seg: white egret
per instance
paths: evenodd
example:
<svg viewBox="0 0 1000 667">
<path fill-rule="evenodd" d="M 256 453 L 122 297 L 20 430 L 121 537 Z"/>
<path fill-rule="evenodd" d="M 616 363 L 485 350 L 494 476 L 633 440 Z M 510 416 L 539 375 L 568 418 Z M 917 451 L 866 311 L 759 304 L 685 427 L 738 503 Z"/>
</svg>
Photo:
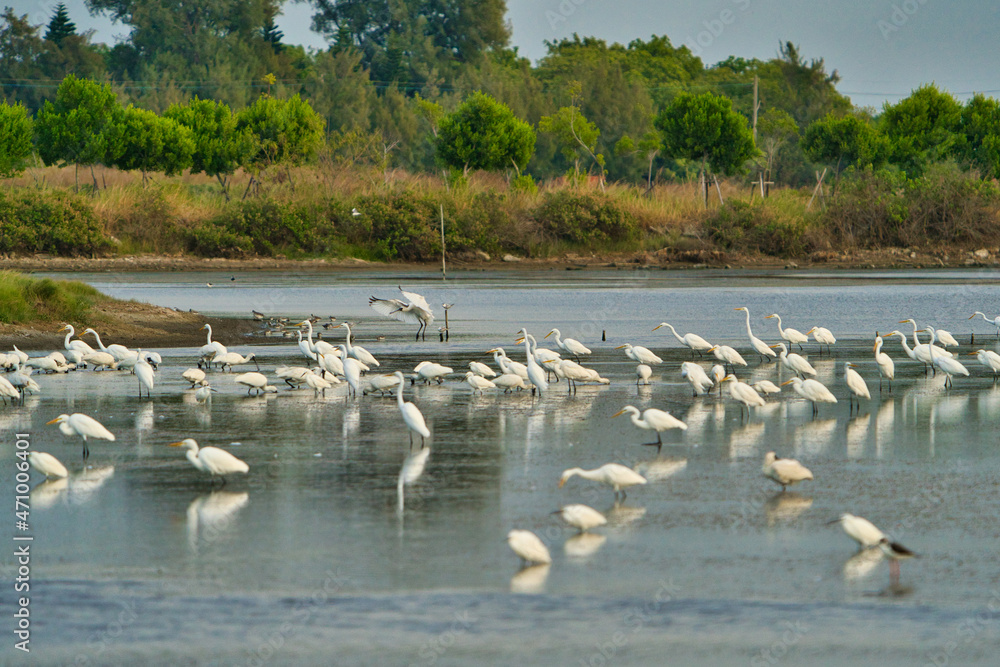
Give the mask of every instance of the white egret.
<svg viewBox="0 0 1000 667">
<path fill-rule="evenodd" d="M 495 362 L 501 369 L 504 374 L 512 374 L 517 375 L 524 380 L 528 380 L 527 366 L 518 362 L 512 360 L 507 357 L 504 349 L 499 347 L 491 349 L 486 353 L 493 354 Z"/>
<path fill-rule="evenodd" d="M 433 311 L 423 296 L 402 290 L 401 286 L 397 287 L 406 301 L 395 299 L 382 299 L 371 296 L 369 302 L 372 309 L 385 316 L 407 323 L 419 325 L 415 340 L 425 339 L 426 329 L 434 320 Z"/>
<path fill-rule="evenodd" d="M 666 322 L 662 322 L 652 330 L 655 331 L 662 327 L 666 327 L 670 329 L 676 339 L 683 345 L 702 356 L 704 352 L 710 351 L 713 345 L 697 334 L 692 333 L 688 333 L 683 336 L 679 335 L 673 326 Z"/>
<path fill-rule="evenodd" d="M 894 336 L 898 336 L 900 340 L 905 352 L 910 359 L 924 364 L 925 374 L 928 364 L 930 364 L 930 353 L 926 348 L 922 348 L 919 355 L 918 354 L 917 350 L 909 348 L 905 334 L 897 330 L 894 330 L 888 334 L 889 337 Z"/>
<path fill-rule="evenodd" d="M 507 534 L 507 542 L 513 552 L 521 558 L 522 564 L 532 563 L 547 564 L 551 563 L 551 557 L 548 549 L 536 535 L 530 531 L 514 529 Z"/>
<path fill-rule="evenodd" d="M 762 472 L 768 478 L 782 486 L 783 491 L 790 486 L 806 480 L 813 480 L 813 476 L 810 470 L 794 459 L 777 458 L 775 452 L 770 451 L 765 456 Z"/>
<path fill-rule="evenodd" d="M 345 376 L 345 371 L 343 361 L 340 355 L 339 347 L 334 353 L 326 354 L 321 353 L 317 355 L 318 364 L 321 368 L 330 373 L 337 376 Z"/>
<path fill-rule="evenodd" d="M 710 348 L 708 351 L 712 352 L 717 359 L 727 364 L 734 370 L 736 365 L 744 366 L 748 365 L 741 355 L 733 348 L 727 345 L 718 345 Z"/>
<path fill-rule="evenodd" d="M 142 398 L 142 390 L 144 387 L 149 398 L 150 392 L 154 385 L 155 379 L 154 372 L 151 365 L 142 357 L 140 349 L 137 357 L 137 361 L 134 366 L 134 372 L 139 383 L 139 397 Z"/>
<path fill-rule="evenodd" d="M 29 368 L 24 371 L 20 370 L 20 362 L 15 362 L 7 378 L 11 385 L 18 391 L 23 404 L 25 394 L 29 391 L 33 393 L 40 392 L 40 386 L 30 377 L 31 369 Z"/>
<path fill-rule="evenodd" d="M 515 390 L 528 389 L 522 377 L 518 375 L 510 373 L 503 373 L 495 379 L 493 381 L 496 386 L 503 389 L 505 394 Z"/>
<path fill-rule="evenodd" d="M 878 543 L 879 549 L 889 558 L 890 564 L 890 572 L 891 582 L 898 585 L 900 572 L 899 560 L 918 557 L 918 555 L 898 542 L 891 542 L 888 537 L 883 537 Z"/>
<path fill-rule="evenodd" d="M 27 367 L 34 368 L 49 373 L 64 373 L 69 370 L 69 366 L 64 363 L 60 363 L 58 359 L 50 355 L 42 357 L 31 357 L 25 365 Z"/>
<path fill-rule="evenodd" d="M 714 381 L 719 390 L 719 395 L 721 398 L 722 390 L 722 383 L 727 375 L 727 371 L 723 365 L 716 364 L 711 367 L 710 376 Z"/>
<path fill-rule="evenodd" d="M 182 378 L 192 384 L 191 388 L 194 388 L 203 382 L 206 378 L 206 374 L 201 368 L 189 368 L 182 373 Z"/>
<path fill-rule="evenodd" d="M 681 376 L 689 382 L 693 388 L 694 396 L 697 396 L 708 393 L 714 385 L 713 380 L 707 375 L 702 367 L 695 363 L 686 361 L 681 363 Z"/>
<path fill-rule="evenodd" d="M 72 324 L 67 324 L 59 331 L 67 331 L 64 341 L 64 347 L 68 350 L 76 350 L 83 354 L 93 353 L 95 350 L 88 344 L 81 340 L 70 340 L 75 334 L 75 329 Z"/>
<path fill-rule="evenodd" d="M 322 393 L 325 397 L 325 390 L 332 387 L 334 383 L 332 383 L 320 375 L 310 372 L 304 377 L 304 384 L 308 387 L 314 389 L 314 396 L 318 396 Z"/>
<path fill-rule="evenodd" d="M 48 425 L 59 424 L 59 429 L 65 435 L 70 436 L 79 435 L 83 441 L 83 459 L 86 460 L 89 456 L 88 438 L 102 439 L 115 442 L 115 436 L 98 421 L 87 415 L 79 413 L 62 414 L 46 423 Z"/>
<path fill-rule="evenodd" d="M 944 372 L 946 376 L 945 386 L 949 387 L 953 386 L 953 375 L 969 376 L 969 371 L 962 363 L 949 356 L 942 356 L 937 354 L 938 348 L 934 344 L 937 337 L 937 332 L 933 327 L 927 326 L 926 330 L 931 336 L 929 348 L 931 359 L 931 364 Z"/>
<path fill-rule="evenodd" d="M 757 337 L 752 333 L 750 319 L 749 311 L 747 307 L 739 307 L 734 309 L 736 311 L 741 311 L 745 312 L 746 318 L 746 322 L 747 334 L 750 340 L 751 346 L 758 354 L 762 360 L 776 357 L 776 354 L 767 343 Z"/>
<path fill-rule="evenodd" d="M 257 372 L 248 372 L 234 377 L 234 382 L 248 387 L 248 396 L 251 392 L 256 390 L 257 394 L 266 393 L 277 393 L 277 388 L 268 384 L 268 380 L 264 374 Z"/>
<path fill-rule="evenodd" d="M 454 369 L 434 362 L 422 361 L 414 368 L 415 375 L 414 380 L 418 380 L 427 383 L 433 380 L 441 384 L 446 376 L 454 372 Z"/>
<path fill-rule="evenodd" d="M 345 345 L 341 346 L 344 351 L 343 358 L 351 357 L 368 366 L 373 366 L 377 367 L 381 365 L 372 354 L 362 347 L 353 345 L 351 341 L 352 335 L 349 323 L 343 322 L 337 327 L 346 329 L 346 338 Z"/>
<path fill-rule="evenodd" d="M 558 347 L 567 353 L 575 356 L 578 360 L 581 355 L 590 355 L 592 351 L 577 340 L 570 338 L 561 339 L 561 333 L 558 329 L 554 328 L 544 337 L 547 338 L 551 335 L 555 335 L 555 341 Z"/>
<path fill-rule="evenodd" d="M 212 326 L 207 323 L 201 328 L 207 330 L 206 338 L 207 342 L 201 347 L 199 351 L 201 363 L 210 364 L 216 355 L 224 354 L 228 351 L 225 345 L 219 342 L 212 340 Z"/>
<path fill-rule="evenodd" d="M 293 389 L 299 389 L 305 382 L 306 376 L 312 372 L 309 368 L 303 367 L 296 367 L 280 366 L 275 369 L 275 375 Z"/>
<path fill-rule="evenodd" d="M 568 480 L 575 476 L 600 483 L 613 488 L 616 499 L 620 494 L 623 499 L 626 495 L 625 489 L 635 485 L 643 485 L 648 482 L 642 475 L 623 465 L 615 463 L 608 463 L 593 470 L 586 470 L 576 467 L 565 470 L 561 475 L 558 487 L 563 487 Z"/>
<path fill-rule="evenodd" d="M 787 341 L 789 345 L 796 344 L 798 345 L 801 352 L 803 343 L 809 340 L 808 336 L 793 328 L 782 328 L 782 322 L 780 317 L 777 313 L 764 317 L 767 319 L 776 318 L 778 330 L 781 338 Z"/>
<path fill-rule="evenodd" d="M 918 333 L 923 333 L 925 330 L 918 330 L 915 320 L 911 319 L 903 320 L 898 323 L 910 323 L 913 328 L 914 353 L 917 353 L 918 359 L 925 358 L 929 359 L 930 355 L 929 344 L 921 343 L 918 337 Z M 949 357 L 954 358 L 955 354 L 939 346 L 935 346 L 935 356 L 944 357 Z"/>
<path fill-rule="evenodd" d="M 89 353 L 83 353 L 83 362 L 88 365 L 92 366 L 94 371 L 101 369 L 107 369 L 109 368 L 113 370 L 118 368 L 119 364 L 110 353 L 98 351 L 94 351 Z"/>
<path fill-rule="evenodd" d="M 812 335 L 814 339 L 819 345 L 819 352 L 822 353 L 822 346 L 827 345 L 828 349 L 828 353 L 831 353 L 831 346 L 837 342 L 835 337 L 830 330 L 824 327 L 814 326 L 803 335 L 807 336 Z"/>
<path fill-rule="evenodd" d="M 860 411 L 860 399 L 863 398 L 870 400 L 871 398 L 869 390 L 865 381 L 861 375 L 855 369 L 856 365 L 850 362 L 845 362 L 844 367 L 845 371 L 844 380 L 850 391 L 849 396 L 849 408 L 852 404 L 856 400 Z"/>
<path fill-rule="evenodd" d="M 649 385 L 652 372 L 651 367 L 645 364 L 638 364 L 636 368 L 636 374 L 637 378 L 636 385 Z"/>
<path fill-rule="evenodd" d="M 548 374 L 551 369 L 546 364 L 553 362 L 557 363 L 561 361 L 561 355 L 556 351 L 538 347 L 537 342 L 533 335 L 525 334 L 524 335 L 530 343 L 530 350 L 532 356 L 546 374 L 546 379 L 548 379 Z M 519 338 L 516 342 L 519 344 L 525 342 Z"/>
<path fill-rule="evenodd" d="M 884 343 L 881 336 L 876 335 L 874 347 L 873 349 L 876 363 L 878 367 L 880 378 L 879 387 L 880 393 L 882 388 L 882 379 L 886 378 L 888 382 L 889 390 L 891 394 L 891 383 L 894 378 L 894 363 L 890 356 L 881 351 Z"/>
<path fill-rule="evenodd" d="M 395 388 L 399 383 L 395 376 L 381 375 L 377 374 L 368 378 L 368 382 L 362 393 L 366 395 L 370 393 L 379 392 L 383 397 L 386 391 L 390 391 Z"/>
<path fill-rule="evenodd" d="M 614 349 L 623 349 L 626 356 L 635 361 L 649 365 L 657 365 L 663 363 L 662 359 L 643 346 L 634 346 L 628 343 L 618 346 Z"/>
<path fill-rule="evenodd" d="M 547 370 L 552 370 L 558 379 L 566 379 L 567 389 L 567 393 L 575 393 L 578 383 L 587 383 L 610 384 L 610 380 L 601 377 L 597 371 L 590 369 L 584 367 L 572 360 L 566 359 L 546 361 L 543 365 Z"/>
<path fill-rule="evenodd" d="M 522 328 L 520 332 L 523 337 L 526 355 L 528 379 L 532 386 L 531 391 L 533 396 L 537 388 L 540 397 L 548 387 L 548 383 L 546 379 L 545 372 L 536 361 L 531 351 L 529 338 L 526 329 Z"/>
<path fill-rule="evenodd" d="M 860 549 L 865 549 L 877 546 L 881 540 L 886 537 L 883 532 L 866 519 L 854 515 L 849 513 L 845 513 L 828 524 L 839 523 L 846 534 L 852 539 L 858 543 Z"/>
<path fill-rule="evenodd" d="M 659 451 L 662 447 L 661 433 L 667 430 L 676 429 L 687 430 L 687 425 L 682 421 L 674 417 L 668 412 L 653 408 L 642 411 L 628 404 L 611 417 L 615 418 L 628 412 L 631 422 L 640 429 L 655 431 L 658 440 L 653 443 L 641 443 L 647 446 L 656 446 Z"/>
<path fill-rule="evenodd" d="M 340 345 L 342 355 L 341 359 L 344 369 L 344 375 L 349 385 L 349 394 L 353 394 L 356 398 L 360 387 L 361 363 L 356 359 L 348 356 L 349 351 L 346 345 Z"/>
<path fill-rule="evenodd" d="M 586 505 L 580 504 L 569 504 L 551 514 L 557 515 L 567 524 L 578 529 L 581 534 L 595 527 L 606 525 L 607 521 L 606 517 L 600 512 Z"/>
<path fill-rule="evenodd" d="M 297 345 L 303 355 L 307 358 L 314 361 L 317 359 L 317 354 L 313 351 L 309 340 L 303 337 L 303 333 L 301 329 L 296 331 L 297 337 Z"/>
<path fill-rule="evenodd" d="M 47 478 L 67 478 L 68 472 L 64 465 L 54 456 L 45 452 L 35 451 L 29 451 L 28 456 L 30 465 L 36 470 Z"/>
<path fill-rule="evenodd" d="M 465 375 L 465 381 L 472 389 L 473 394 L 477 393 L 483 394 L 485 389 L 496 389 L 497 385 L 493 382 L 469 370 Z"/>
<path fill-rule="evenodd" d="M 994 325 L 996 327 L 998 340 L 1000 340 L 1000 315 L 992 319 L 988 318 L 984 313 L 980 311 L 976 311 L 973 315 L 968 318 L 970 320 L 976 317 L 977 315 L 982 317 L 983 320 Z"/>
<path fill-rule="evenodd" d="M 6 403 L 6 398 L 11 398 L 13 401 L 21 398 L 20 391 L 6 378 L 0 375 L 0 396 L 4 397 L 4 403 Z"/>
<path fill-rule="evenodd" d="M 806 375 L 817 375 L 817 371 L 805 358 L 795 352 L 789 353 L 786 348 L 784 343 L 777 343 L 772 347 L 780 348 L 780 357 L 781 363 L 795 373 L 804 377 Z"/>
<path fill-rule="evenodd" d="M 779 386 L 768 380 L 761 380 L 751 385 L 758 393 L 767 394 L 774 394 L 782 392 Z"/>
<path fill-rule="evenodd" d="M 418 433 L 421 437 L 421 448 L 425 446 L 425 438 L 430 437 L 430 432 L 420 411 L 412 402 L 405 402 L 403 398 L 403 374 L 398 371 L 394 375 L 399 383 L 397 390 L 397 401 L 399 410 L 408 429 L 410 438 L 410 442 L 411 448 L 413 443 L 413 433 Z"/>
<path fill-rule="evenodd" d="M 184 447 L 186 451 L 186 457 L 195 468 L 212 476 L 221 477 L 223 486 L 225 482 L 225 475 L 236 473 L 246 474 L 249 470 L 248 464 L 227 451 L 212 446 L 200 447 L 194 439 L 188 438 L 178 442 L 170 443 L 170 447 Z"/>
<path fill-rule="evenodd" d="M 976 356 L 979 363 L 990 371 L 993 375 L 994 381 L 996 381 L 998 372 L 1000 374 L 1000 355 L 991 350 L 982 349 L 969 353 L 970 356 Z"/>
<path fill-rule="evenodd" d="M 120 361 L 131 352 L 126 346 L 118 344 L 104 345 L 97 331 L 92 328 L 86 328 L 84 334 L 89 333 L 93 335 L 101 351 L 111 354 L 118 361 Z"/>
<path fill-rule="evenodd" d="M 728 374 L 722 381 L 729 382 L 728 386 L 731 396 L 741 404 L 741 420 L 743 405 L 747 410 L 747 417 L 749 421 L 751 407 L 757 407 L 764 406 L 766 403 L 753 387 L 740 381 L 732 374 Z"/>
<path fill-rule="evenodd" d="M 203 403 L 211 400 L 211 393 L 217 391 L 206 382 L 203 382 L 195 391 L 194 394 L 196 402 Z"/>
<path fill-rule="evenodd" d="M 472 361 L 468 365 L 469 369 L 474 373 L 485 378 L 493 378 L 497 376 L 496 372 L 486 365 L 480 362 Z"/>
<path fill-rule="evenodd" d="M 812 412 L 814 416 L 818 413 L 817 403 L 838 403 L 837 399 L 827 387 L 818 381 L 813 379 L 808 379 L 804 380 L 796 376 L 789 380 L 782 383 L 782 385 L 792 384 L 795 392 L 812 403 Z"/>
<path fill-rule="evenodd" d="M 313 354 L 311 358 L 315 359 L 315 355 L 324 354 L 333 354 L 336 350 L 336 346 L 324 340 L 319 340 L 313 341 L 313 337 L 314 333 L 312 320 L 307 319 L 299 323 L 300 331 L 302 326 L 306 326 L 308 330 L 308 337 L 306 341 L 306 345 Z M 306 357 L 311 356 L 307 354 Z M 301 342 L 300 347 L 301 350 Z"/>
</svg>

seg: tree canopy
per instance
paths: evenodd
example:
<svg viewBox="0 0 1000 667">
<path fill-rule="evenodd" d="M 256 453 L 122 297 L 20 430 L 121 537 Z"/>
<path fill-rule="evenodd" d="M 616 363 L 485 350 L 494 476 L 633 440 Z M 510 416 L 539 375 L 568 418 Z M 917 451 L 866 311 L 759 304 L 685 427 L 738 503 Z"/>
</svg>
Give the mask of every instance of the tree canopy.
<svg viewBox="0 0 1000 667">
<path fill-rule="evenodd" d="M 471 95 L 451 113 L 441 119 L 438 126 L 437 149 L 439 159 L 446 165 L 456 169 L 498 171 L 513 167 L 519 171 L 525 168 L 532 155 L 536 137 L 534 129 L 527 123 L 515 117 L 510 108 L 482 92 L 476 92 Z"/>
<path fill-rule="evenodd" d="M 701 162 L 703 166 L 728 175 L 733 174 L 742 168 L 745 162 L 757 154 L 750 127 L 746 118 L 733 110 L 731 101 L 727 98 L 710 93 L 696 94 L 682 93 L 663 109 L 655 122 L 663 134 L 665 151 L 672 156 Z"/>
</svg>

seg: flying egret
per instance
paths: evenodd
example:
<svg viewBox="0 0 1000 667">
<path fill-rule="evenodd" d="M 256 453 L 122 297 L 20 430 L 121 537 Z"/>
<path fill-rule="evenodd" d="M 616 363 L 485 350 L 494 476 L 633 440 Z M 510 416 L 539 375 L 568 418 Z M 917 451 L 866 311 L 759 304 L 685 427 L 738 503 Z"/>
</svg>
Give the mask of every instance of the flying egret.
<svg viewBox="0 0 1000 667">
<path fill-rule="evenodd" d="M 881 336 L 876 335 L 874 347 L 874 355 L 879 371 L 880 378 L 879 387 L 880 393 L 882 389 L 882 379 L 886 378 L 888 382 L 889 390 L 891 394 L 891 383 L 894 378 L 894 363 L 890 356 L 881 351 L 884 343 Z"/>
<path fill-rule="evenodd" d="M 746 318 L 746 322 L 747 334 L 750 340 L 751 346 L 758 354 L 762 360 L 775 358 L 776 354 L 767 343 L 757 337 L 752 333 L 750 319 L 749 311 L 747 307 L 739 307 L 734 309 L 736 311 L 741 311 L 745 312 Z"/>
<path fill-rule="evenodd" d="M 986 368 L 990 370 L 993 375 L 994 382 L 996 382 L 1000 368 L 1000 355 L 991 350 L 982 349 L 969 353 L 970 356 L 976 356 L 979 363 Z"/>
<path fill-rule="evenodd" d="M 606 517 L 600 512 L 586 505 L 580 504 L 568 504 L 551 514 L 557 515 L 567 524 L 578 529 L 580 533 L 584 533 L 592 528 L 605 525 L 607 521 Z"/>
<path fill-rule="evenodd" d="M 765 456 L 762 472 L 768 478 L 782 486 L 783 491 L 789 486 L 794 485 L 805 480 L 814 480 L 811 472 L 797 460 L 778 458 L 774 451 L 769 451 Z"/>
<path fill-rule="evenodd" d="M 67 478 L 68 472 L 64 465 L 54 456 L 45 452 L 35 451 L 29 451 L 28 456 L 30 465 L 36 470 L 47 478 Z"/>
<path fill-rule="evenodd" d="M 465 381 L 472 389 L 473 394 L 478 393 L 482 395 L 485 389 L 496 389 L 497 385 L 490 380 L 478 375 L 471 371 L 467 371 L 465 375 Z"/>
<path fill-rule="evenodd" d="M 236 473 L 246 473 L 250 470 L 248 464 L 230 453 L 217 447 L 208 446 L 199 448 L 198 443 L 193 439 L 187 438 L 181 441 L 170 443 L 170 447 L 184 447 L 186 451 L 186 457 L 195 468 L 212 476 L 219 476 L 222 480 L 222 485 L 226 484 L 225 475 Z"/>
<path fill-rule="evenodd" d="M 839 523 L 845 533 L 859 545 L 859 550 L 878 546 L 879 542 L 886 537 L 883 532 L 866 519 L 854 515 L 849 513 L 845 513 L 828 524 Z"/>
<path fill-rule="evenodd" d="M 425 339 L 426 327 L 434 321 L 434 316 L 431 308 L 424 297 L 415 293 L 405 291 L 399 286 L 399 290 L 406 301 L 395 299 L 382 299 L 371 296 L 369 302 L 370 307 L 380 314 L 410 324 L 416 323 L 419 325 L 415 340 Z"/>
<path fill-rule="evenodd" d="M 264 374 L 257 372 L 248 372 L 234 377 L 234 382 L 248 387 L 248 396 L 252 391 L 256 390 L 257 394 L 266 393 L 277 393 L 277 388 L 268 384 L 268 380 Z"/>
<path fill-rule="evenodd" d="M 404 378 L 402 373 L 398 371 L 393 374 L 399 382 L 397 389 L 397 401 L 399 410 L 409 431 L 410 441 L 411 448 L 413 443 L 413 433 L 415 432 L 421 436 L 421 447 L 424 447 L 425 438 L 430 437 L 430 432 L 419 409 L 411 402 L 404 402 L 403 395 L 403 388 Z"/>
<path fill-rule="evenodd" d="M 844 380 L 850 391 L 849 396 L 849 410 L 853 405 L 856 400 L 860 411 L 860 399 L 863 398 L 870 400 L 871 398 L 869 390 L 862 376 L 855 369 L 856 365 L 850 362 L 844 362 L 845 371 Z"/>
<path fill-rule="evenodd" d="M 88 344 L 81 340 L 70 340 L 75 334 L 75 329 L 72 324 L 67 324 L 59 331 L 67 331 L 64 341 L 64 347 L 68 350 L 76 350 L 83 354 L 88 354 L 96 351 Z"/>
<path fill-rule="evenodd" d="M 818 412 L 818 403 L 838 403 L 837 399 L 827 387 L 818 381 L 811 378 L 804 380 L 796 376 L 782 383 L 782 385 L 792 384 L 795 392 L 812 403 L 812 413 L 814 417 Z"/>
<path fill-rule="evenodd" d="M 547 564 L 551 563 L 551 557 L 548 549 L 536 535 L 530 531 L 514 529 L 507 534 L 507 542 L 513 552 L 521 558 L 522 564 L 533 563 Z"/>
<path fill-rule="evenodd" d="M 729 365 L 731 369 L 735 370 L 736 364 L 744 367 L 748 365 L 741 355 L 733 347 L 726 345 L 717 345 L 711 347 L 708 351 L 712 352 L 717 359 Z"/>
<path fill-rule="evenodd" d="M 581 355 L 587 355 L 591 354 L 591 350 L 575 339 L 569 338 L 562 339 L 559 329 L 554 328 L 544 337 L 547 338 L 551 335 L 554 335 L 557 346 L 567 353 L 575 356 L 578 362 Z"/>
<path fill-rule="evenodd" d="M 798 345 L 801 352 L 803 343 L 809 341 L 808 336 L 793 328 L 782 328 L 782 322 L 780 317 L 777 313 L 764 317 L 767 319 L 776 318 L 778 330 L 781 338 L 787 341 L 789 345 L 796 344 Z"/>
<path fill-rule="evenodd" d="M 638 364 L 636 368 L 636 374 L 637 378 L 636 385 L 649 385 L 652 372 L 651 367 L 645 364 Z"/>
<path fill-rule="evenodd" d="M 342 328 L 346 329 L 346 341 L 343 347 L 345 350 L 344 358 L 351 357 L 368 366 L 373 366 L 378 367 L 380 364 L 371 353 L 361 346 L 353 346 L 351 340 L 352 336 L 350 324 L 346 321 L 334 328 Z"/>
<path fill-rule="evenodd" d="M 741 420 L 742 418 L 742 408 L 745 406 L 747 410 L 747 417 L 749 421 L 751 407 L 757 407 L 764 406 L 766 403 L 753 387 L 740 381 L 733 374 L 729 374 L 724 377 L 723 381 L 729 383 L 728 387 L 732 397 L 741 404 Z"/>
<path fill-rule="evenodd" d="M 46 423 L 47 425 L 58 424 L 61 432 L 68 436 L 79 435 L 83 440 L 83 458 L 85 462 L 89 456 L 88 438 L 102 439 L 115 442 L 115 436 L 98 421 L 82 413 L 74 413 L 72 414 L 62 414 Z"/>
<path fill-rule="evenodd" d="M 780 348 L 780 360 L 783 365 L 791 370 L 795 373 L 804 377 L 806 375 L 817 375 L 817 371 L 805 358 L 795 352 L 789 353 L 786 348 L 784 343 L 777 343 L 772 347 Z"/>
<path fill-rule="evenodd" d="M 643 346 L 634 346 L 628 343 L 618 346 L 614 349 L 623 349 L 626 356 L 635 361 L 649 365 L 657 365 L 663 363 L 662 359 Z"/>
<path fill-rule="evenodd" d="M 118 344 L 104 345 L 97 331 L 92 328 L 88 328 L 84 330 L 84 334 L 89 333 L 93 335 L 101 351 L 111 354 L 118 361 L 119 361 L 132 352 L 126 346 Z"/>
<path fill-rule="evenodd" d="M 533 396 L 537 388 L 540 397 L 548 387 L 545 372 L 536 361 L 531 351 L 529 338 L 526 329 L 522 328 L 520 332 L 523 337 L 526 355 L 528 379 L 532 386 L 531 392 Z"/>
<path fill-rule="evenodd" d="M 648 482 L 642 475 L 623 465 L 615 463 L 608 463 L 593 470 L 586 470 L 576 467 L 565 470 L 562 474 L 558 485 L 560 489 L 570 478 L 576 476 L 612 487 L 616 498 L 620 495 L 624 499 L 626 495 L 625 489 L 634 485 L 643 485 Z"/>
<path fill-rule="evenodd" d="M 890 559 L 890 572 L 891 582 L 898 585 L 900 572 L 899 560 L 918 557 L 918 555 L 898 542 L 891 542 L 888 537 L 883 537 L 878 543 L 879 548 Z"/>
<path fill-rule="evenodd" d="M 807 336 L 812 335 L 814 339 L 818 344 L 820 354 L 822 354 L 822 346 L 827 345 L 828 353 L 831 353 L 831 346 L 836 343 L 836 339 L 830 330 L 824 327 L 814 326 L 803 335 Z"/>
<path fill-rule="evenodd" d="M 925 330 L 929 333 L 931 337 L 928 350 L 929 349 L 931 360 L 931 364 L 944 372 L 946 376 L 945 388 L 953 386 L 953 375 L 969 376 L 969 371 L 965 366 L 955 359 L 949 356 L 944 356 L 937 354 L 938 348 L 934 344 L 937 338 L 937 331 L 932 327 L 928 326 Z"/>
<path fill-rule="evenodd" d="M 707 375 L 702 367 L 695 363 L 686 361 L 681 363 L 681 376 L 689 382 L 693 388 L 694 396 L 698 396 L 710 392 L 714 384 L 713 380 Z"/>
<path fill-rule="evenodd" d="M 630 405 L 626 405 L 620 411 L 613 415 L 613 419 L 628 412 L 631 422 L 640 429 L 655 431 L 658 440 L 653 443 L 641 443 L 647 446 L 656 446 L 658 452 L 662 447 L 661 433 L 666 430 L 675 429 L 687 430 L 687 425 L 682 421 L 672 416 L 668 412 L 652 408 L 642 411 Z"/>
<path fill-rule="evenodd" d="M 679 335 L 673 326 L 666 322 L 662 322 L 652 330 L 655 331 L 662 327 L 666 327 L 670 329 L 676 339 L 683 345 L 692 350 L 692 353 L 696 352 L 700 355 L 714 347 L 707 341 L 698 335 L 693 333 L 688 333 L 683 336 Z"/>
<path fill-rule="evenodd" d="M 988 318 L 984 313 L 980 311 L 976 311 L 973 315 L 968 318 L 970 320 L 976 317 L 977 315 L 982 317 L 982 319 L 989 323 L 993 324 L 996 327 L 998 340 L 1000 340 L 1000 315 L 992 319 Z"/>
<path fill-rule="evenodd" d="M 497 373 L 483 363 L 475 361 L 470 361 L 468 366 L 471 371 L 476 374 L 487 379 L 496 377 Z"/>
</svg>

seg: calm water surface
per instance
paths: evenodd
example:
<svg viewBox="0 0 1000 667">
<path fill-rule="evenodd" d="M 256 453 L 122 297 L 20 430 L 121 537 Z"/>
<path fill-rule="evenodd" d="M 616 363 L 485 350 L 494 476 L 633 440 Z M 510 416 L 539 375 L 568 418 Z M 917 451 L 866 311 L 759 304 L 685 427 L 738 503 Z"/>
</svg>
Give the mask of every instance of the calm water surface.
<svg viewBox="0 0 1000 667">
<path fill-rule="evenodd" d="M 317 398 L 308 389 L 250 398 L 223 372 L 211 373 L 218 392 L 210 406 L 196 404 L 180 373 L 194 362 L 195 349 L 166 349 L 152 399 L 138 400 L 134 376 L 86 371 L 39 378 L 43 393 L 0 413 L 6 434 L 0 475 L 14 479 L 12 432 L 30 432 L 33 448 L 54 454 L 71 468 L 70 480 L 37 484 L 31 493 L 33 664 L 584 664 L 995 664 L 1000 587 L 998 504 L 1000 391 L 969 356 L 972 379 L 957 379 L 949 392 L 904 357 L 897 341 L 887 344 L 898 374 L 891 393 L 878 394 L 870 337 L 909 316 L 997 349 L 993 326 L 966 320 L 974 309 L 996 314 L 999 274 L 990 272 L 775 274 L 625 271 L 464 274 L 446 282 L 409 275 L 227 274 L 84 275 L 111 294 L 222 315 L 314 313 L 358 320 L 358 339 L 393 372 L 431 358 L 458 370 L 496 344 L 523 360 L 513 334 L 523 324 L 540 337 L 555 325 L 595 350 L 588 363 L 613 382 L 568 396 L 560 382 L 541 400 L 525 396 L 475 396 L 458 380 L 406 389 L 433 430 L 426 450 L 411 449 L 393 397 L 348 399 L 341 387 Z M 692 398 L 677 369 L 689 356 L 668 333 L 650 331 L 660 320 L 746 350 L 741 304 L 750 307 L 757 336 L 776 340 L 771 310 L 800 330 L 824 324 L 841 337 L 831 358 L 806 347 L 820 377 L 843 401 L 812 418 L 809 406 L 785 393 L 745 421 L 728 396 Z M 408 341 L 414 327 L 371 317 L 367 296 L 392 296 L 397 283 L 424 294 L 433 305 L 452 301 L 450 343 Z M 887 562 L 862 552 L 830 520 L 847 511 L 867 517 L 923 557 L 902 564 L 902 588 L 889 587 Z M 228 449 L 250 463 L 250 475 L 215 488 L 166 444 L 185 437 Z M 611 460 L 640 468 L 651 482 L 615 504 L 611 492 L 576 478 L 558 490 L 559 473 L 570 466 L 595 467 Z M 688 431 L 666 433 L 660 455 L 625 417 L 609 419 L 625 404 L 669 410 L 688 424 Z M 80 461 L 80 444 L 44 423 L 65 411 L 97 416 L 119 439 L 93 443 L 87 468 Z M 813 470 L 816 480 L 784 493 L 759 474 L 768 450 L 799 458 Z M 514 527 L 534 530 L 552 550 L 553 566 L 520 571 L 503 538 Z M 223 340 L 238 352 L 255 351 L 265 372 L 300 359 L 295 342 L 278 339 Z M 580 538 L 549 514 L 568 502 L 583 502 L 607 513 L 610 525 Z M 634 364 L 612 348 L 626 341 L 650 346 L 665 358 L 649 388 L 634 386 Z M 850 416 L 841 377 L 843 360 L 856 361 L 876 397 Z M 777 370 L 748 355 L 742 379 L 777 379 Z M 6 640 L 3 661 L 23 662 Z"/>
</svg>

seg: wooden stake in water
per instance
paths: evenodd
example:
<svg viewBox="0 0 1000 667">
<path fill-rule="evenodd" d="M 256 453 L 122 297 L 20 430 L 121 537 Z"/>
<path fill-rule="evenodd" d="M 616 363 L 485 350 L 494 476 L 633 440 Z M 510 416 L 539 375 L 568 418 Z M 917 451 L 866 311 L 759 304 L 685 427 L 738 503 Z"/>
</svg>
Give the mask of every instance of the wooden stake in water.
<svg viewBox="0 0 1000 667">
<path fill-rule="evenodd" d="M 446 281 L 446 270 L 445 247 L 445 232 L 444 223 L 443 204 L 440 204 L 440 230 L 441 234 L 442 256 L 442 279 Z"/>
</svg>

